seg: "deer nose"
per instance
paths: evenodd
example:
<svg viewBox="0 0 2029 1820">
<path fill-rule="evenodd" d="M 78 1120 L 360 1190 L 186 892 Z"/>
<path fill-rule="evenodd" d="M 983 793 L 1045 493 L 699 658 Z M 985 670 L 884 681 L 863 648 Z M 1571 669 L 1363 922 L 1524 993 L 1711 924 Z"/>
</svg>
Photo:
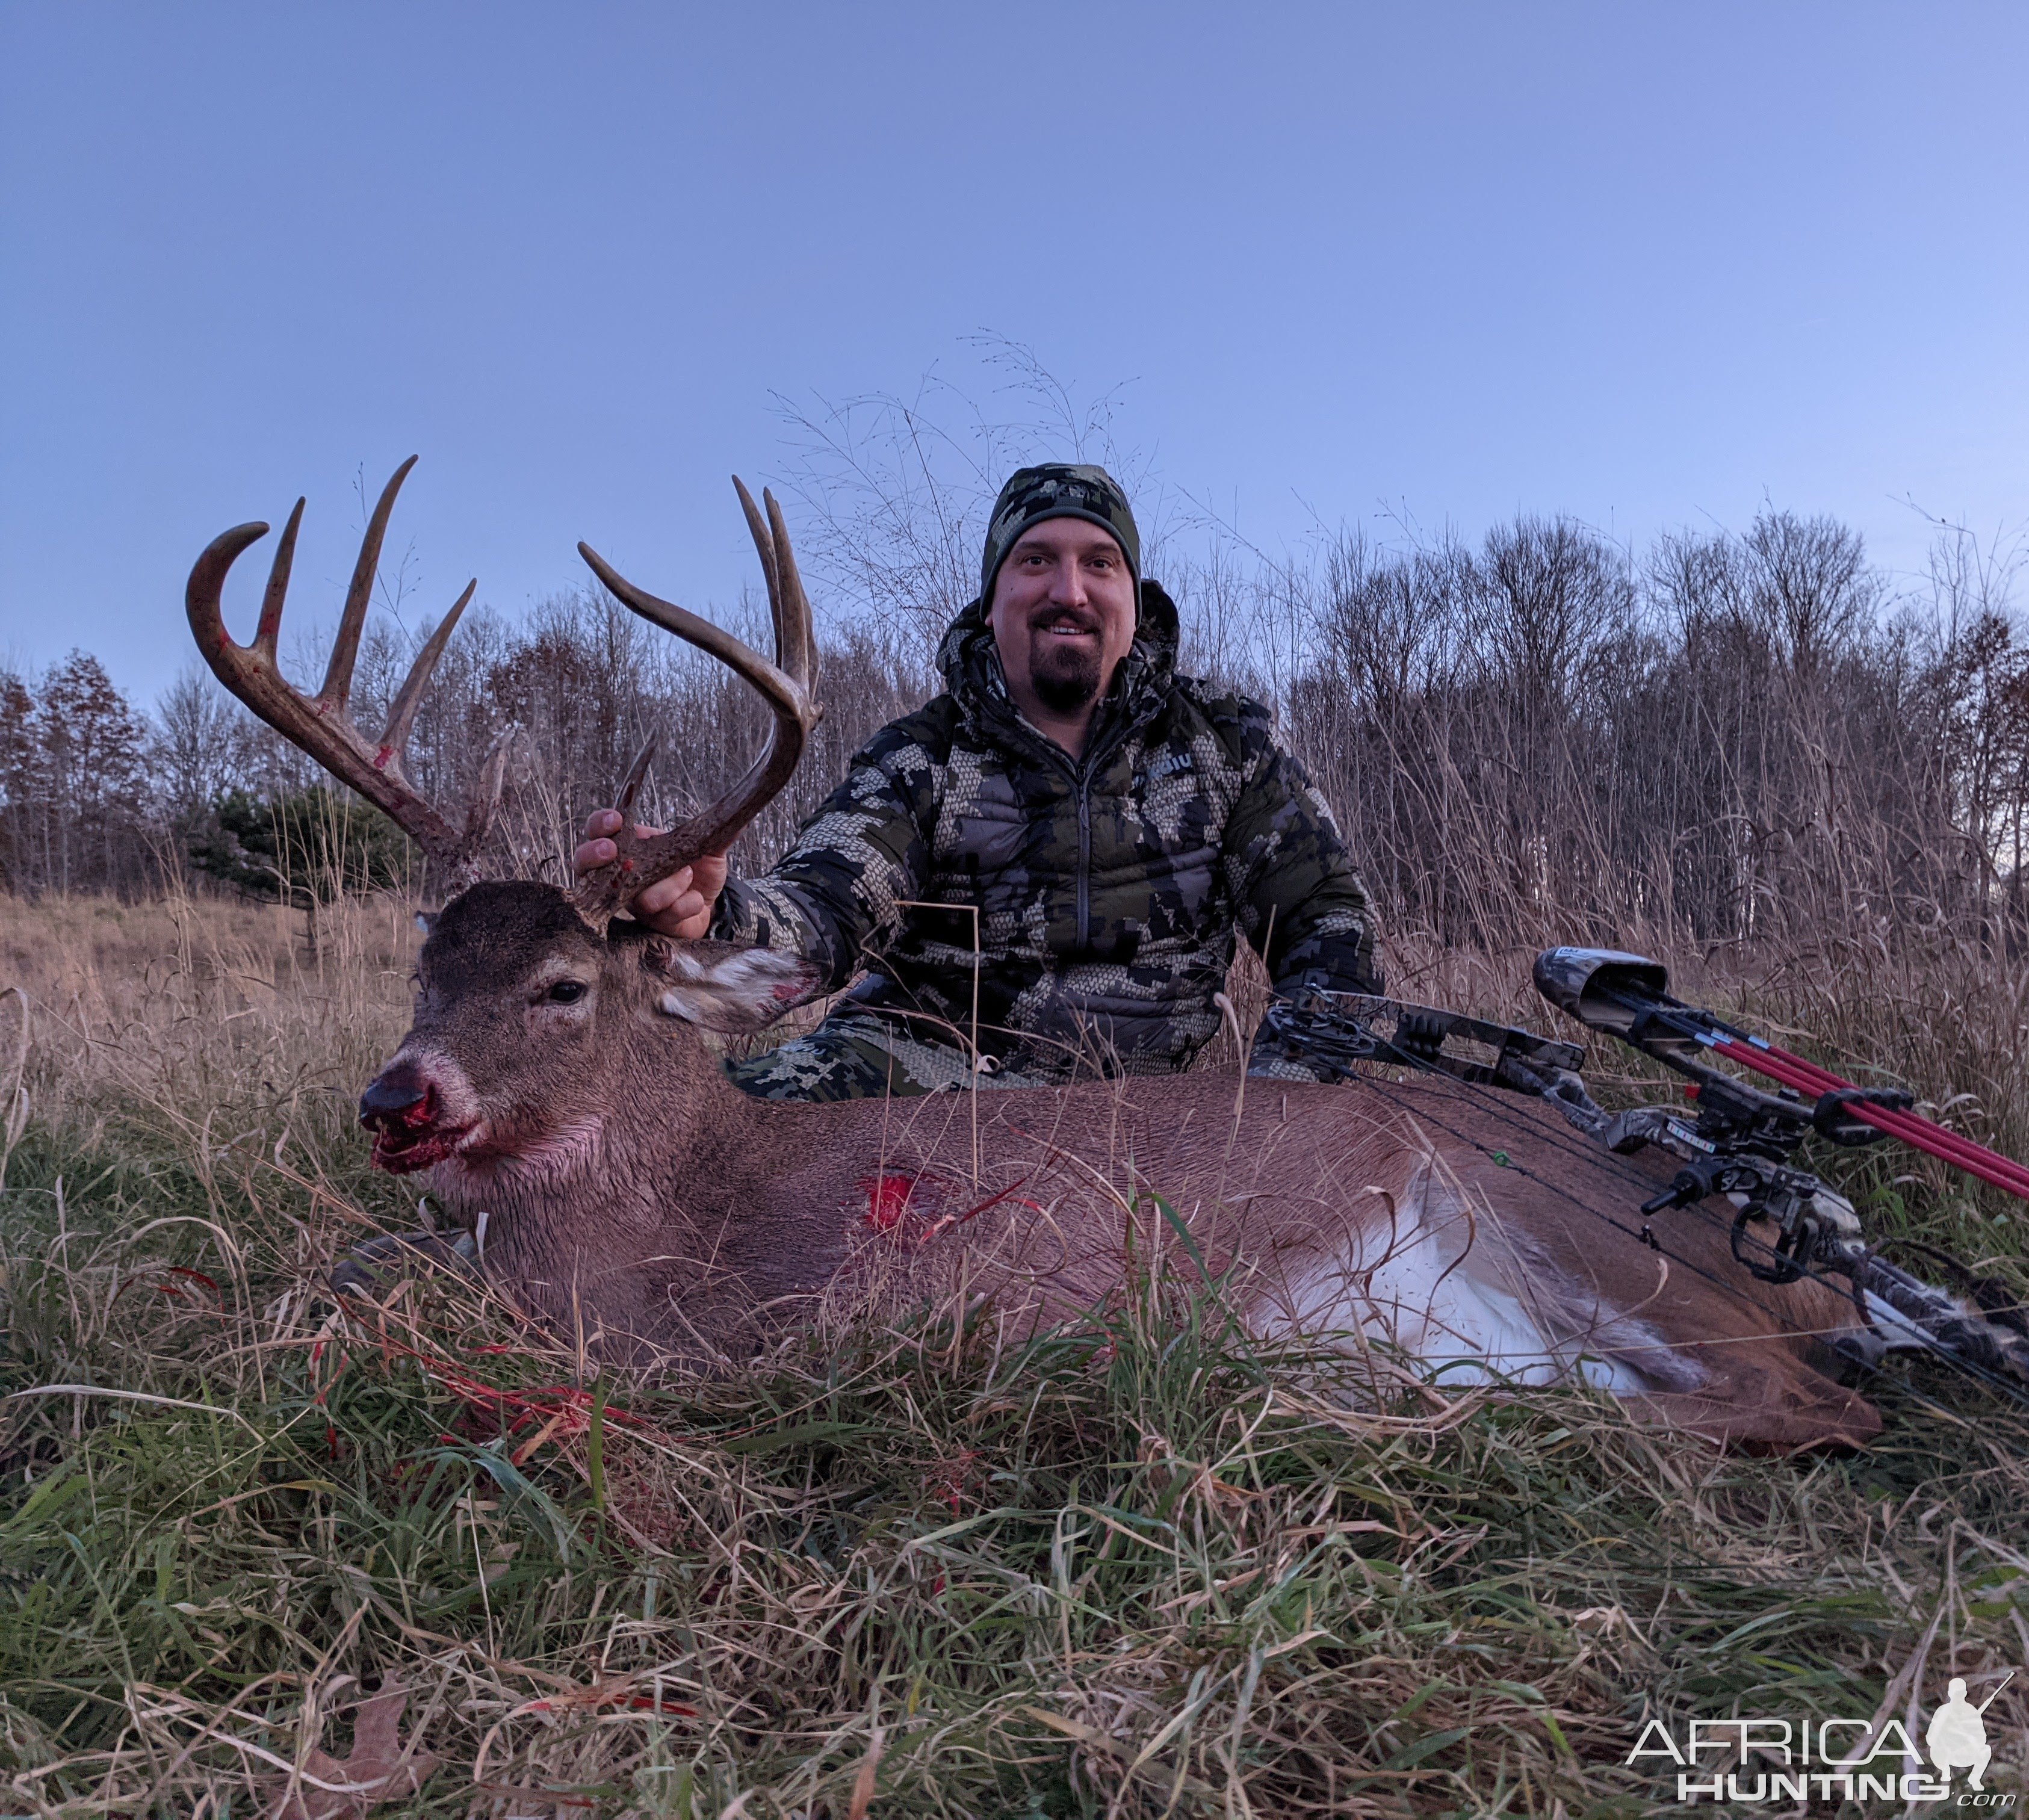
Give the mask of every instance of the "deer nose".
<svg viewBox="0 0 2029 1820">
<path fill-rule="evenodd" d="M 382 1070 L 370 1084 L 361 1097 L 359 1116 L 362 1125 L 373 1125 L 384 1121 L 411 1121 L 419 1108 L 425 1108 L 432 1095 L 432 1084 L 413 1063 L 397 1061 Z"/>
</svg>

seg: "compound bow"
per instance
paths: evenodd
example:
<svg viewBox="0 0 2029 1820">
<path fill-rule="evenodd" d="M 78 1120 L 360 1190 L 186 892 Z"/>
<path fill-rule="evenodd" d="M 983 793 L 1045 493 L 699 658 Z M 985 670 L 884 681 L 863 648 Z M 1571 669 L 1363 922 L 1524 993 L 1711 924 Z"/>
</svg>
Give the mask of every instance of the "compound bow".
<svg viewBox="0 0 2029 1820">
<path fill-rule="evenodd" d="M 1612 1036 L 1689 1080 L 1697 1114 L 1653 1105 L 1610 1114 L 1593 1101 L 1579 1073 L 1583 1050 L 1523 1030 L 1384 998 L 1311 989 L 1272 1005 L 1263 1022 L 1259 1047 L 1343 1080 L 1366 1062 L 1400 1066 L 1543 1098 L 1585 1137 L 1622 1155 L 1654 1144 L 1680 1164 L 1670 1187 L 1640 1205 L 1644 1221 L 1719 1195 L 1732 1205 L 1731 1255 L 1758 1279 L 1775 1284 L 1834 1274 L 1845 1280 L 1864 1326 L 1846 1350 L 1871 1366 L 1893 1344 L 1920 1345 L 2022 1400 L 2029 1400 L 2029 1322 L 2019 1296 L 1938 1248 L 1908 1240 L 1890 1243 L 1925 1258 L 1958 1284 L 1958 1294 L 1938 1288 L 1893 1264 L 1865 1240 L 1853 1203 L 1793 1160 L 1813 1136 L 1847 1148 L 1896 1138 L 2029 1201 L 2029 1169 L 1917 1116 L 1906 1089 L 1857 1087 L 1727 1021 L 1672 997 L 1660 963 L 1614 951 L 1556 947 L 1537 956 L 1534 982 L 1545 999 L 1589 1029 Z M 1714 1055 L 1753 1067 L 1779 1084 L 1771 1094 L 1712 1066 Z M 1756 1229 L 1764 1220 L 1775 1229 L 1772 1242 Z"/>
</svg>

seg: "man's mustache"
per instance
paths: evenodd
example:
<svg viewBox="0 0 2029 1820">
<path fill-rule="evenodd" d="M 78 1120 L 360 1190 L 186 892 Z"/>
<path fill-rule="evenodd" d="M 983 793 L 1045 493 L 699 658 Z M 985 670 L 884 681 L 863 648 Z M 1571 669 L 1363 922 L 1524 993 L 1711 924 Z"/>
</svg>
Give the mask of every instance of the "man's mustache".
<svg viewBox="0 0 2029 1820">
<path fill-rule="evenodd" d="M 1029 622 L 1031 631 L 1044 630 L 1060 624 L 1071 624 L 1081 631 L 1097 633 L 1101 630 L 1102 623 L 1100 616 L 1093 613 L 1063 607 L 1049 607 L 1032 612 Z"/>
</svg>

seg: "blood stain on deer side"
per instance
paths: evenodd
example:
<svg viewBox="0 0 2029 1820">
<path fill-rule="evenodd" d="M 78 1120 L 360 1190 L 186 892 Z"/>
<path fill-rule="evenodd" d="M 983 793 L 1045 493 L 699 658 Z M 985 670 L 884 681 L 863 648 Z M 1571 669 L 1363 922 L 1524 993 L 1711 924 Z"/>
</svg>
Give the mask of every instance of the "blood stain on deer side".
<svg viewBox="0 0 2029 1820">
<path fill-rule="evenodd" d="M 907 1174 L 885 1172 L 862 1178 L 858 1185 L 866 1196 L 867 1209 L 863 1222 L 874 1231 L 885 1232 L 898 1225 L 910 1209 L 911 1197 L 917 1184 L 916 1178 Z"/>
</svg>

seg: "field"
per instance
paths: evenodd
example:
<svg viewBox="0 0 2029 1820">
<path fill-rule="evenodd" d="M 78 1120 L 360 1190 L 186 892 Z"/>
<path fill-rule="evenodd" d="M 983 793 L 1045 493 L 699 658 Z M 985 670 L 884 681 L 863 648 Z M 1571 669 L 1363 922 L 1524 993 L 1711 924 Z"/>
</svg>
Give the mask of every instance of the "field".
<svg viewBox="0 0 2029 1820">
<path fill-rule="evenodd" d="M 1087 1325 L 1009 1357 L 940 1311 L 813 1336 L 729 1381 L 642 1383 L 603 1376 L 458 1284 L 414 1285 L 374 1329 L 339 1321 L 317 1287 L 332 1253 L 372 1231 L 417 1223 L 413 1192 L 368 1171 L 351 1100 L 402 1026 L 411 936 L 402 905 L 377 899 L 327 914 L 313 962 L 299 915 L 202 901 L 0 900 L 0 980 L 28 995 L 28 1116 L 5 1158 L 0 1485 L 0 1811 L 73 1815 L 349 1814 L 345 1770 L 374 1775 L 398 1686 L 420 1786 L 373 1809 L 378 1815 L 1625 1814 L 1676 1810 L 1675 1765 L 1627 1758 L 1646 1719 L 1903 1716 L 1917 1733 L 1951 1673 L 1985 1690 L 2029 1658 L 2029 1415 L 1935 1368 L 1901 1362 L 1871 1386 L 1889 1427 L 1864 1455 L 1753 1460 L 1634 1428 L 1596 1396 L 1411 1387 L 1378 1408 L 1335 1401 L 1328 1359 L 1249 1346 L 1203 1286 L 1159 1276 Z M 2029 1127 L 2020 992 L 1942 957 L 1908 976 L 1857 948 L 1739 981 L 1690 977 L 1832 1043 L 1828 1060 L 1891 1069 L 2019 1155 Z M 2022 1265 L 2020 1218 L 1876 1160 L 1850 1178 L 1876 1229 L 1929 1236 L 2004 1271 Z M 1513 967 L 1463 972 L 1432 960 L 1402 990 L 1511 1017 L 1526 1009 Z M 2019 1674 L 1986 1712 L 1995 1788 L 2020 1791 L 2029 1761 L 2029 1681 Z M 20 1002 L 0 999 L 0 1092 L 11 1086 Z"/>
</svg>

